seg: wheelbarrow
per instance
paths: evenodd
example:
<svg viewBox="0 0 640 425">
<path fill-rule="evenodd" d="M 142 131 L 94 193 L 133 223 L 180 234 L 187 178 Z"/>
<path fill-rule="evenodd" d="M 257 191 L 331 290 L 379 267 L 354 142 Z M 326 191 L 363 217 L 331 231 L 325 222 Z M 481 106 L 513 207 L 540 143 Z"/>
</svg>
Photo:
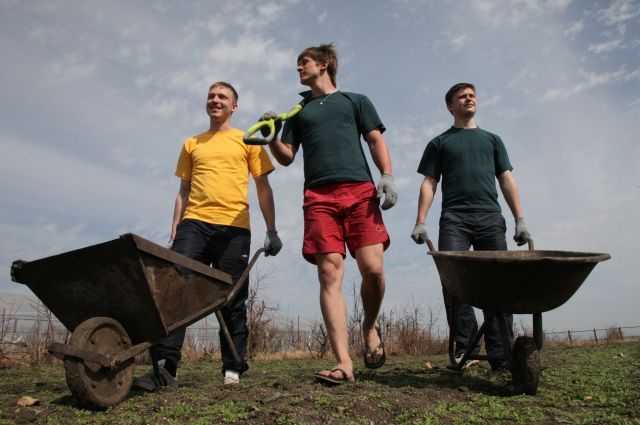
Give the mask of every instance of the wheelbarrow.
<svg viewBox="0 0 640 425">
<path fill-rule="evenodd" d="M 602 253 L 534 250 L 533 241 L 529 239 L 529 250 L 507 251 L 435 251 L 431 241 L 427 241 L 431 255 L 436 265 L 442 284 L 451 295 L 475 307 L 483 310 L 484 320 L 462 358 L 456 361 L 454 347 L 456 330 L 455 325 L 455 303 L 451 303 L 449 345 L 448 350 L 451 369 L 460 370 L 467 360 L 496 360 L 507 361 L 512 373 L 512 383 L 516 394 L 536 395 L 541 371 L 540 355 L 543 345 L 542 313 L 563 305 L 579 288 L 598 262 L 609 260 L 610 254 Z M 495 317 L 498 321 L 504 354 L 500 357 L 476 354 L 474 351 L 485 331 Z M 533 336 L 519 336 L 511 349 L 505 321 L 503 314 L 532 314 Z"/>
<path fill-rule="evenodd" d="M 26 285 L 72 334 L 67 343 L 51 343 L 47 350 L 64 362 L 67 385 L 75 398 L 83 405 L 97 409 L 102 409 L 119 403 L 127 396 L 132 386 L 135 357 L 175 330 L 192 324 L 214 312 L 234 357 L 238 360 L 238 355 L 220 310 L 225 304 L 229 303 L 247 282 L 249 272 L 264 248 L 258 249 L 235 284 L 230 275 L 130 233 L 107 242 L 33 261 L 14 261 L 11 268 L 12 280 Z"/>
</svg>

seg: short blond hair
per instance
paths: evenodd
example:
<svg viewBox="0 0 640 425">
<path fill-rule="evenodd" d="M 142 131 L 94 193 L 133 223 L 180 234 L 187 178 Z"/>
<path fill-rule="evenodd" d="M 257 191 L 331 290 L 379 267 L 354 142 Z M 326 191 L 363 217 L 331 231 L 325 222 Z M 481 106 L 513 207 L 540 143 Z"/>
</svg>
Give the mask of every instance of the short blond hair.
<svg viewBox="0 0 640 425">
<path fill-rule="evenodd" d="M 238 96 L 237 92 L 234 87 L 230 84 L 226 82 L 222 81 L 219 81 L 214 83 L 208 88 L 210 92 L 212 88 L 217 87 L 224 87 L 228 89 L 232 92 L 234 104 L 237 104 L 238 100 Z"/>
</svg>

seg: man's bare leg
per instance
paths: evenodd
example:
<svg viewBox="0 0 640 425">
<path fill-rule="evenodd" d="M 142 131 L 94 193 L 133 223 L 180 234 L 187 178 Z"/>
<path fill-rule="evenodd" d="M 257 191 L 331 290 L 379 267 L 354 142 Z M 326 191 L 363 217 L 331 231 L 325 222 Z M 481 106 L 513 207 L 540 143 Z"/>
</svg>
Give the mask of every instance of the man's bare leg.
<svg viewBox="0 0 640 425">
<path fill-rule="evenodd" d="M 320 305 L 325 325 L 330 339 L 332 350 L 337 362 L 336 367 L 342 369 L 349 378 L 353 378 L 353 364 L 349 355 L 347 321 L 347 310 L 342 288 L 344 272 L 344 263 L 342 255 L 338 253 L 316 254 L 316 260 L 320 285 Z M 342 372 L 336 371 L 322 370 L 320 374 L 342 380 Z"/>
<path fill-rule="evenodd" d="M 356 259 L 360 273 L 362 277 L 361 294 L 364 316 L 362 327 L 363 335 L 365 346 L 369 349 L 373 349 L 379 345 L 381 341 L 375 329 L 375 325 L 383 299 L 385 291 L 385 283 L 383 263 L 384 251 L 383 244 L 379 243 L 374 245 L 365 246 L 356 251 Z"/>
</svg>

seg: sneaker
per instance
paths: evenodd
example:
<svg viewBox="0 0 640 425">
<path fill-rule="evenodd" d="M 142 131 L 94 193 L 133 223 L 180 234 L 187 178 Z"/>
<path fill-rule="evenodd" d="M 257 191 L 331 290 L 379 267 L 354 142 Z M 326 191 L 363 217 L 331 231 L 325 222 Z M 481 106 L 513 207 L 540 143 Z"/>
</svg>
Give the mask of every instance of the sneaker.
<svg viewBox="0 0 640 425">
<path fill-rule="evenodd" d="M 223 384 L 223 385 L 227 386 L 228 385 L 236 385 L 240 384 L 240 374 L 237 372 L 229 370 L 226 370 L 224 375 Z"/>
<path fill-rule="evenodd" d="M 464 363 L 460 369 L 466 369 L 477 365 L 481 362 L 480 361 L 476 359 L 467 359 Z M 463 355 L 455 356 L 455 360 L 457 364 L 459 364 L 463 357 Z"/>
<path fill-rule="evenodd" d="M 159 362 L 159 371 L 160 373 L 158 377 L 155 374 L 153 368 L 152 368 L 145 374 L 138 378 L 134 378 L 133 386 L 140 389 L 151 392 L 161 389 L 178 389 L 178 378 L 171 375 Z"/>
</svg>

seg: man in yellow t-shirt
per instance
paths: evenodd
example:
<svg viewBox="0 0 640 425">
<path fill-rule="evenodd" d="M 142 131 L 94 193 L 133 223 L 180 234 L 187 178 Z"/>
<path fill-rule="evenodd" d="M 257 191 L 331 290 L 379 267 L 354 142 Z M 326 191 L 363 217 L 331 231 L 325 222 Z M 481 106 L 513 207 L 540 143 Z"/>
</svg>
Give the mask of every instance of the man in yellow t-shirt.
<svg viewBox="0 0 640 425">
<path fill-rule="evenodd" d="M 246 145 L 242 140 L 243 132 L 232 127 L 231 116 L 237 109 L 237 92 L 229 83 L 216 82 L 209 89 L 206 110 L 210 120 L 209 130 L 186 140 L 182 148 L 174 174 L 181 179 L 179 192 L 176 198 L 171 232 L 172 250 L 204 263 L 231 275 L 235 283 L 247 266 L 250 249 L 250 224 L 248 196 L 249 174 L 254 178 L 260 209 L 268 229 L 264 245 L 266 249 L 265 255 L 276 255 L 282 247 L 275 225 L 275 211 L 273 194 L 267 175 L 275 168 L 263 147 Z M 220 309 L 240 357 L 240 362 L 235 361 L 230 348 L 221 331 L 220 338 L 224 384 L 239 384 L 241 374 L 249 368 L 244 358 L 248 331 L 246 325 L 246 302 L 248 295 L 248 285 L 244 285 L 235 298 Z M 151 348 L 152 356 L 161 368 L 159 378 L 152 371 L 134 381 L 136 386 L 151 392 L 161 387 L 177 387 L 177 369 L 185 336 L 184 328 L 173 333 Z"/>
</svg>

